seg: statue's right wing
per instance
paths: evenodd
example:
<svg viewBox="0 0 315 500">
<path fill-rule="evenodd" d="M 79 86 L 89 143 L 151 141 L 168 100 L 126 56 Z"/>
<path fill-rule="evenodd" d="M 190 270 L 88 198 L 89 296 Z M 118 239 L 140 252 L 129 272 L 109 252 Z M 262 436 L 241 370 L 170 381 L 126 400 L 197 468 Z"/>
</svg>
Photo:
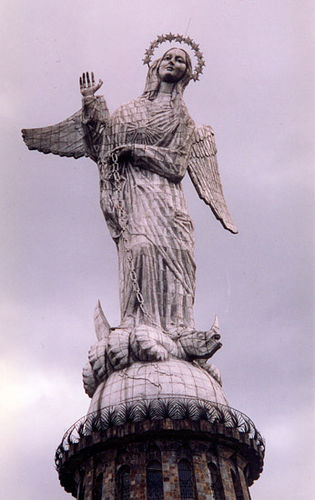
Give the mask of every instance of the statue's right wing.
<svg viewBox="0 0 315 500">
<path fill-rule="evenodd" d="M 54 125 L 40 128 L 26 129 L 22 129 L 22 135 L 27 147 L 31 150 L 37 150 L 46 154 L 50 153 L 62 156 L 78 158 L 84 156 L 88 156 L 84 136 L 84 131 L 82 125 L 82 111 L 80 110 L 71 116 L 63 121 Z"/>
</svg>

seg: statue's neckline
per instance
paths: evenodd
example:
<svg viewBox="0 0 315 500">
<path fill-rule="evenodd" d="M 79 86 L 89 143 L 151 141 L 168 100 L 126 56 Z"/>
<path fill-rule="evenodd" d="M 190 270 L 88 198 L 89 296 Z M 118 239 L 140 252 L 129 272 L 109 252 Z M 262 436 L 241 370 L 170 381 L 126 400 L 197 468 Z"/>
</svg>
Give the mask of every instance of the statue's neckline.
<svg viewBox="0 0 315 500">
<path fill-rule="evenodd" d="M 159 106 L 167 108 L 171 108 L 171 96 L 170 94 L 166 94 L 162 93 L 164 94 L 159 94 L 159 95 L 153 102 L 158 106 Z"/>
<path fill-rule="evenodd" d="M 171 102 L 171 95 L 170 93 L 166 93 L 160 92 L 156 98 L 155 101 L 158 102 L 162 101 L 165 102 Z"/>
</svg>

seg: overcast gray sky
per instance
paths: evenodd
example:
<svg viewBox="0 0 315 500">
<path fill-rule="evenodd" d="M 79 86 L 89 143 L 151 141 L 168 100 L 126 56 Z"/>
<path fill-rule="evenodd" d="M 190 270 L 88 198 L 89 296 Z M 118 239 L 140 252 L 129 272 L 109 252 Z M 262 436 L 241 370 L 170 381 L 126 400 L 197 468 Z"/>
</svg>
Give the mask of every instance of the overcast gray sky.
<svg viewBox="0 0 315 500">
<path fill-rule="evenodd" d="M 92 317 L 98 297 L 112 325 L 119 323 L 116 253 L 98 205 L 98 176 L 95 164 L 86 159 L 67 159 L 28 151 L 21 140 L 20 129 L 55 124 L 80 108 L 78 77 L 82 71 L 91 70 L 105 81 L 102 90 L 111 111 L 142 92 L 146 71 L 141 61 L 145 49 L 157 34 L 168 32 L 188 34 L 201 45 L 207 64 L 200 82 L 190 84 L 184 97 L 196 124 L 210 124 L 215 129 L 221 175 L 229 207 L 240 232 L 236 237 L 223 230 L 206 205 L 199 200 L 188 178 L 184 182 L 189 209 L 195 223 L 197 273 L 196 325 L 203 330 L 211 326 L 215 312 L 219 315 L 224 345 L 212 361 L 221 369 L 225 391 L 231 405 L 249 415 L 266 439 L 266 456 L 264 473 L 251 489 L 253 500 L 310 499 L 313 491 L 311 434 L 314 420 L 313 369 L 313 215 L 311 161 L 313 132 L 312 63 L 311 29 L 313 15 L 310 1 L 284 0 L 135 0 L 9 1 L 1 0 L 2 89 L 1 94 L 2 153 L 0 195 L 1 225 L 0 276 L 1 366 L 1 500 L 62 500 L 70 497 L 60 488 L 53 463 L 54 453 L 66 429 L 87 411 L 89 401 L 81 386 L 81 372 L 89 347 L 95 340 Z"/>
</svg>

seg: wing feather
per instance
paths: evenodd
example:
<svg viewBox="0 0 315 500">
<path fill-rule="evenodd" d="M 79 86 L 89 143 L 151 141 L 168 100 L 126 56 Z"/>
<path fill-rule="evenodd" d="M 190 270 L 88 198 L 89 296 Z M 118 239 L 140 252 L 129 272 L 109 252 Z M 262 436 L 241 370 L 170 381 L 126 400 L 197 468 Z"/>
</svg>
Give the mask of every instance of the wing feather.
<svg viewBox="0 0 315 500">
<path fill-rule="evenodd" d="M 193 142 L 191 147 L 190 156 L 188 164 L 188 172 L 200 198 L 204 200 L 206 204 L 210 206 L 215 216 L 222 224 L 225 228 L 233 233 L 238 233 L 237 229 L 233 223 L 224 198 L 219 172 L 216 156 L 217 151 L 214 138 L 214 133 L 211 127 L 207 126 L 202 126 L 195 129 Z"/>
<path fill-rule="evenodd" d="M 67 119 L 54 125 L 40 128 L 24 129 L 22 131 L 22 135 L 27 147 L 31 150 L 37 150 L 46 154 L 50 153 L 62 156 L 78 158 L 86 155 L 86 148 L 84 138 L 84 133 L 82 125 L 82 111 L 80 110 Z"/>
</svg>

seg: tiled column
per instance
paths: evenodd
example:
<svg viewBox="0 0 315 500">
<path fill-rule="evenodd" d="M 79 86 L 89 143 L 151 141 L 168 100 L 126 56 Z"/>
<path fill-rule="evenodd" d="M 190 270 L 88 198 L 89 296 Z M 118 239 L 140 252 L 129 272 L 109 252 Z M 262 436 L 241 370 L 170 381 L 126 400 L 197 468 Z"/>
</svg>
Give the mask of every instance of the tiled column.
<svg viewBox="0 0 315 500">
<path fill-rule="evenodd" d="M 146 472 L 145 455 L 143 450 L 135 448 L 135 450 L 129 454 L 129 461 L 131 471 L 130 484 L 130 499 L 141 500 L 146 500 Z"/>
<path fill-rule="evenodd" d="M 218 459 L 220 471 L 225 498 L 229 500 L 236 500 L 236 497 L 234 489 L 233 481 L 231 475 L 230 469 L 231 467 L 230 458 L 233 454 L 233 452 L 220 446 L 218 449 L 218 455 L 219 453 Z"/>
<path fill-rule="evenodd" d="M 237 464 L 238 472 L 242 490 L 244 496 L 244 500 L 251 500 L 250 494 L 249 491 L 244 474 L 244 468 L 246 464 L 246 463 L 241 457 L 237 456 Z"/>
<path fill-rule="evenodd" d="M 195 482 L 198 500 L 212 500 L 211 490 L 210 483 L 210 478 L 205 451 L 201 451 L 197 452 L 196 447 L 194 447 L 193 460 L 194 472 L 195 478 Z"/>
<path fill-rule="evenodd" d="M 180 491 L 178 474 L 177 461 L 177 457 L 176 450 L 169 447 L 165 447 L 165 449 L 161 451 L 162 461 L 162 468 L 164 488 L 164 500 L 180 500 Z"/>
<path fill-rule="evenodd" d="M 116 489 L 115 480 L 115 460 L 116 452 L 109 450 L 106 454 L 106 466 L 104 472 L 104 478 L 102 496 L 104 500 L 115 500 L 115 487 Z"/>
</svg>

